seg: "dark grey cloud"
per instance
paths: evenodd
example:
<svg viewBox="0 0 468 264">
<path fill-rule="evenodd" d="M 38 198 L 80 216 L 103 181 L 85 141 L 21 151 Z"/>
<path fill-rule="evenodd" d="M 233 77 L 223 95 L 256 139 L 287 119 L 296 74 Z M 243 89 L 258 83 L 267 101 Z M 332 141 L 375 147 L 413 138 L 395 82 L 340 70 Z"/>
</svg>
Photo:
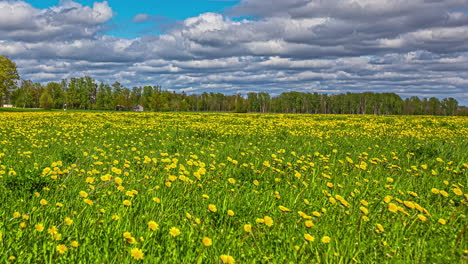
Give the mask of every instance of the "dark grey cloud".
<svg viewBox="0 0 468 264">
<path fill-rule="evenodd" d="M 36 9 L 21 1 L 0 1 L 0 53 L 11 57 L 17 62 L 22 78 L 43 82 L 65 78 L 88 75 L 105 82 L 118 81 L 128 86 L 160 84 L 167 89 L 191 92 L 209 91 L 231 93 L 257 91 L 265 91 L 275 94 L 291 90 L 311 92 L 395 92 L 403 96 L 454 97 L 463 104 L 468 104 L 468 2 L 464 0 L 429 1 L 425 0 L 404 1 L 400 0 L 270 0 L 266 5 L 264 0 L 243 0 L 227 14 L 207 13 L 181 21 L 170 21 L 165 18 L 143 14 L 134 17 L 133 22 L 148 25 L 146 34 L 133 40 L 105 35 L 105 30 L 115 14 L 107 2 L 95 3 L 92 8 L 69 1 L 48 9 Z M 156 35 L 147 35 L 155 30 L 163 33 Z M 251 17 L 247 19 L 237 19 L 232 16 Z"/>
</svg>

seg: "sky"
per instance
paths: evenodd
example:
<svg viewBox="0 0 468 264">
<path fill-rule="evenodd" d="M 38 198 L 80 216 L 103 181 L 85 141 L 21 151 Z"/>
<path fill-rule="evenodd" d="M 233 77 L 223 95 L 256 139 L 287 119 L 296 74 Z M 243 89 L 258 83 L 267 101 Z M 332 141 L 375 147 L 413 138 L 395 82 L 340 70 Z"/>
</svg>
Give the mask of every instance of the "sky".
<svg viewBox="0 0 468 264">
<path fill-rule="evenodd" d="M 128 87 L 147 85 L 160 85 L 165 89 L 191 93 L 218 92 L 228 94 L 266 91 L 273 95 L 288 91 L 329 93 L 364 92 L 394 92 L 405 98 L 412 96 L 445 98 L 453 97 L 463 105 L 468 105 L 468 0 L 250 0 L 228 1 L 224 0 L 122 1 L 56 1 L 52 0 L 0 1 L 0 53 L 16 61 L 21 78 L 44 83 L 73 77 L 90 76 L 100 82 L 112 83 L 117 81 Z"/>
</svg>

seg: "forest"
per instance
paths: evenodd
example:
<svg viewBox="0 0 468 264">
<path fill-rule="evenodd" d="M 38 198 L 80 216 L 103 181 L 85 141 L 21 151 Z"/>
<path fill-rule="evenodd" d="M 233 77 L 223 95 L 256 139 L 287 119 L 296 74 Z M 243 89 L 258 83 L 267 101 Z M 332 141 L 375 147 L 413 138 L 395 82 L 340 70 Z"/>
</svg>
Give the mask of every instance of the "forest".
<svg viewBox="0 0 468 264">
<path fill-rule="evenodd" d="M 227 95 L 221 93 L 205 92 L 198 94 L 193 94 L 164 90 L 159 85 L 128 88 L 116 81 L 111 85 L 102 82 L 98 84 L 93 78 L 87 76 L 58 82 L 50 82 L 45 85 L 27 80 L 21 81 L 18 87 L 11 92 L 9 102 L 17 107 L 30 108 L 59 109 L 106 110 L 131 110 L 134 105 L 142 105 L 146 111 L 203 111 L 216 112 L 301 113 L 328 114 L 382 114 L 433 115 L 466 115 L 466 110 L 458 106 L 458 102 L 453 98 L 445 98 L 441 100 L 434 97 L 421 99 L 415 96 L 404 99 L 394 93 L 378 93 L 368 92 L 360 93 L 328 94 L 293 92 L 283 92 L 275 97 L 265 92 L 251 92 L 244 95 L 239 94 Z"/>
</svg>

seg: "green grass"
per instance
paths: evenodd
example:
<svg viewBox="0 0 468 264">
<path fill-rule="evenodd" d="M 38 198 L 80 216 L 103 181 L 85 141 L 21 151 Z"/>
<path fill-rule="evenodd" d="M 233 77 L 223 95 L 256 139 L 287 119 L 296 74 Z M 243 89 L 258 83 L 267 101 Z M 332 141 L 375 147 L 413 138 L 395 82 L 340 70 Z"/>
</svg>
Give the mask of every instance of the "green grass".
<svg viewBox="0 0 468 264">
<path fill-rule="evenodd" d="M 463 117 L 246 114 L 62 112 L 0 113 L 0 162 L 0 233 L 0 262 L 7 262 L 11 255 L 20 263 L 95 263 L 138 262 L 131 256 L 131 249 L 138 248 L 144 253 L 144 263 L 220 263 L 220 255 L 230 255 L 239 263 L 456 263 L 466 261 L 467 255 L 466 224 L 467 198 L 455 192 L 467 193 L 468 135 L 468 119 Z M 62 238 L 56 241 L 46 230 L 55 225 Z M 256 221 L 270 216 L 274 221 L 272 227 Z M 388 202 L 400 206 L 402 210 L 395 213 L 388 210 Z M 214 245 L 205 248 L 202 243 L 203 236 L 211 238 Z M 181 230 L 180 236 L 172 237 L 168 232 L 173 226 Z M 131 245 L 122 235 L 129 231 L 136 242 Z M 158 223 L 160 229 L 153 231 L 147 227 L 150 220 Z M 61 255 L 56 248 L 66 244 L 67 252 Z M 41 222 L 46 229 L 39 233 L 34 227 Z M 410 201 L 421 207 L 409 208 L 403 201 Z M 305 241 L 304 234 L 315 236 L 314 242 Z M 243 231 L 246 224 L 252 225 L 252 233 Z M 217 212 L 208 211 L 209 204 L 216 205 Z M 74 221 L 71 226 L 64 223 L 67 216 Z M 331 238 L 330 243 L 320 242 L 325 235 Z M 314 227 L 305 227 L 306 220 L 313 221 Z M 278 206 L 287 207 L 292 212 L 282 212 Z M 72 241 L 80 243 L 77 248 L 69 246 Z M 112 176 L 110 180 L 100 178 L 108 173 Z M 131 200 L 132 206 L 123 205 L 124 200 Z M 83 199 L 90 199 L 94 204 L 87 205 Z M 87 193 L 87 198 L 80 196 L 81 190 Z M 234 216 L 227 215 L 228 210 L 234 211 Z M 367 216 L 360 207 L 368 208 Z M 439 219 L 445 219 L 447 224 L 440 224 Z M 40 205 L 43 198 L 49 204 Z M 378 224 L 385 229 L 378 232 Z M 21 217 L 13 218 L 16 211 Z"/>
</svg>

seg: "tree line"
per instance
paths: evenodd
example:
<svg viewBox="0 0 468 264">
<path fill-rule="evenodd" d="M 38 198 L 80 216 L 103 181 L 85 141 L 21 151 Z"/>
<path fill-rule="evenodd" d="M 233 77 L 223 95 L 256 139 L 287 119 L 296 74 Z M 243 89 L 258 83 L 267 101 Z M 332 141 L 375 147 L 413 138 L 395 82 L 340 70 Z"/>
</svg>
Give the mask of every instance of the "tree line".
<svg viewBox="0 0 468 264">
<path fill-rule="evenodd" d="M 10 102 L 17 107 L 29 108 L 62 109 L 105 110 L 131 110 L 134 105 L 142 105 L 146 111 L 200 111 L 221 112 L 298 113 L 331 114 L 390 114 L 429 115 L 457 115 L 458 103 L 454 98 L 447 98 L 440 100 L 434 97 L 421 99 L 415 96 L 404 99 L 394 93 L 376 93 L 368 92 L 360 93 L 328 94 L 293 92 L 284 92 L 277 96 L 272 96 L 265 92 L 251 92 L 243 96 L 239 94 L 231 95 L 216 93 L 187 94 L 183 92 L 178 93 L 174 91 L 163 90 L 160 86 L 144 86 L 134 87 L 130 89 L 117 82 L 110 85 L 102 82 L 98 84 L 95 80 L 88 76 L 57 82 L 50 82 L 45 85 L 27 80 L 21 81 L 19 87 L 11 92 Z"/>
<path fill-rule="evenodd" d="M 18 86 L 19 76 L 14 62 L 4 56 L 0 56 L 0 107 L 5 101 L 19 107 L 27 108 L 62 109 L 105 110 L 131 110 L 134 105 L 142 105 L 146 111 L 194 111 L 239 112 L 254 112 L 334 114 L 388 114 L 429 115 L 468 115 L 468 108 L 459 106 L 457 101 L 453 98 L 445 98 L 441 100 L 434 97 L 421 99 L 415 96 L 404 99 L 394 93 L 376 93 L 368 92 L 360 93 L 328 94 L 293 92 L 284 92 L 277 96 L 272 96 L 265 92 L 251 92 L 243 96 L 241 94 L 229 95 L 214 92 L 188 95 L 184 92 L 177 93 L 162 89 L 160 85 L 134 87 L 130 89 L 117 82 L 110 85 L 102 82 L 98 84 L 95 80 L 88 76 L 55 82 L 50 82 L 44 85 L 27 80 L 20 81 Z"/>
</svg>

